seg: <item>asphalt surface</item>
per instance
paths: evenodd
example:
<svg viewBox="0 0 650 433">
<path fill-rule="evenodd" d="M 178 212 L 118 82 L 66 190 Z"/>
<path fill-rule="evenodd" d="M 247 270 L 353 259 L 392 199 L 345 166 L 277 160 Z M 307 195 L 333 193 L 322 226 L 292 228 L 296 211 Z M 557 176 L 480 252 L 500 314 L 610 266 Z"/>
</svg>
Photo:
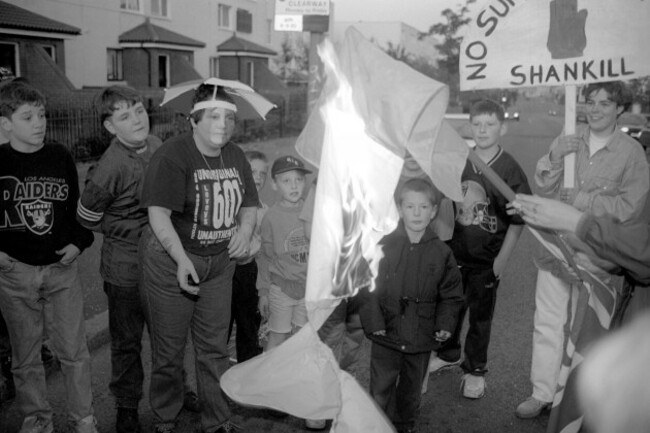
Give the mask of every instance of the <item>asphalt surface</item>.
<svg viewBox="0 0 650 433">
<path fill-rule="evenodd" d="M 479 400 L 464 399 L 460 393 L 461 370 L 457 367 L 431 375 L 428 392 L 423 399 L 418 425 L 421 432 L 452 433 L 541 433 L 545 431 L 548 415 L 532 420 L 518 420 L 513 413 L 516 405 L 530 394 L 529 374 L 534 303 L 534 281 L 536 273 L 530 256 L 537 246 L 531 234 L 524 230 L 500 285 L 489 352 L 489 367 L 486 396 Z M 115 411 L 108 387 L 110 376 L 110 348 L 108 344 L 106 302 L 98 272 L 101 237 L 97 236 L 97 242 L 80 257 L 80 267 L 86 291 L 85 297 L 87 325 L 93 361 L 93 384 L 94 404 L 100 433 L 113 432 Z M 556 105 L 537 100 L 532 102 L 520 101 L 517 107 L 521 114 L 520 122 L 509 122 L 509 131 L 504 140 L 504 148 L 515 156 L 531 180 L 536 160 L 547 151 L 551 139 L 561 131 L 562 117 L 548 116 L 548 109 Z M 303 421 L 292 416 L 278 419 L 261 410 L 233 405 L 234 421 L 247 432 L 274 432 L 283 433 L 304 431 Z M 48 379 L 49 399 L 55 411 L 55 426 L 59 432 L 65 425 L 65 398 L 61 373 L 56 371 Z M 284 154 L 295 153 L 293 146 L 294 139 L 279 139 L 270 141 L 245 144 L 243 148 L 265 151 L 271 160 Z M 18 432 L 21 419 L 15 407 L 6 404 L 0 411 L 0 433 Z M 193 432 L 199 417 L 195 414 L 182 412 L 177 433 Z M 358 380 L 367 390 L 369 345 L 366 341 L 363 349 Z M 145 395 L 140 406 L 143 431 L 150 431 L 152 418 L 148 403 L 146 382 Z M 150 372 L 150 352 L 147 338 L 143 355 L 146 373 Z M 273 193 L 268 182 L 262 193 L 262 199 L 272 204 Z M 84 176 L 84 166 L 79 170 Z"/>
</svg>

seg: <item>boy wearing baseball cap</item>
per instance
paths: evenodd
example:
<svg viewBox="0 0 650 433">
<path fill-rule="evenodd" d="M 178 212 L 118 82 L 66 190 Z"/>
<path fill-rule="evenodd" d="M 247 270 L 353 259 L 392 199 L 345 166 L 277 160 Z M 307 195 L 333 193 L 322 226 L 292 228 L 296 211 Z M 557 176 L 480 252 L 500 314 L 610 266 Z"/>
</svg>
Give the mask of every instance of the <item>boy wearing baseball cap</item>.
<svg viewBox="0 0 650 433">
<path fill-rule="evenodd" d="M 259 309 L 262 316 L 268 320 L 269 332 L 268 341 L 265 350 L 269 350 L 279 345 L 308 322 L 304 299 L 305 295 L 309 242 L 305 235 L 304 224 L 299 218 L 304 203 L 303 194 L 306 183 L 305 175 L 311 173 L 300 159 L 293 156 L 283 156 L 275 160 L 271 168 L 272 186 L 278 194 L 278 200 L 269 209 L 261 222 L 261 248 L 259 256 L 257 286 L 259 294 Z"/>
</svg>

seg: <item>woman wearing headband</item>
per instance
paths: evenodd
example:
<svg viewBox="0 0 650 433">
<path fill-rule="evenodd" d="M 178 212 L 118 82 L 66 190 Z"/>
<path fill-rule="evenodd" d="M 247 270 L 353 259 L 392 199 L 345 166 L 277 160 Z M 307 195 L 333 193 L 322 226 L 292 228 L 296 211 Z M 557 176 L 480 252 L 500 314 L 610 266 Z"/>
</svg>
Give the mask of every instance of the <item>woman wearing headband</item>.
<svg viewBox="0 0 650 433">
<path fill-rule="evenodd" d="M 223 87 L 202 84 L 195 91 L 190 119 L 193 131 L 167 140 L 151 160 L 144 184 L 142 202 L 148 209 L 150 228 L 146 229 L 139 246 L 143 271 L 142 295 L 151 337 L 153 363 L 151 377 L 150 401 L 157 433 L 172 433 L 183 404 L 183 358 L 188 332 L 191 331 L 196 357 L 196 373 L 199 398 L 202 404 L 201 431 L 208 433 L 232 431 L 229 407 L 220 389 L 220 378 L 229 366 L 227 340 L 235 259 L 247 256 L 252 232 L 255 225 L 258 197 L 250 167 L 242 150 L 230 141 L 235 127 L 236 105 Z"/>
</svg>

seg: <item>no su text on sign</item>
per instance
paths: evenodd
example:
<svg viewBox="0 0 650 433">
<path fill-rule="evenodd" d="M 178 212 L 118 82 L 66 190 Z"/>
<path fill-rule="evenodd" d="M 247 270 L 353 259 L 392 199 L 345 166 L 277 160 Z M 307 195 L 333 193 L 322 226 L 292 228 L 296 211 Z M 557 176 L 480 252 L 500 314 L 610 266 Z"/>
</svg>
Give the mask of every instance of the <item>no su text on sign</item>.
<svg viewBox="0 0 650 433">
<path fill-rule="evenodd" d="M 491 0 L 483 2 L 481 9 L 474 16 L 461 45 L 460 60 L 460 78 L 461 90 L 467 90 L 537 86 L 578 85 L 594 82 L 630 79 L 650 75 L 650 58 L 647 54 L 650 43 L 650 26 L 647 21 L 650 16 L 650 1 L 632 0 L 537 0 L 533 1 L 511 0 Z"/>
</svg>

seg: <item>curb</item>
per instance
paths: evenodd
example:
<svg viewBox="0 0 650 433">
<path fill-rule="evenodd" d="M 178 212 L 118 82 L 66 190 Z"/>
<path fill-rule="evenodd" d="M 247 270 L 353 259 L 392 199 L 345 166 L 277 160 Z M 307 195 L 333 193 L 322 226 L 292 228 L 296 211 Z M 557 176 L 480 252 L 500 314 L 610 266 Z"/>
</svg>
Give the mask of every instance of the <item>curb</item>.
<svg viewBox="0 0 650 433">
<path fill-rule="evenodd" d="M 86 336 L 87 344 L 89 352 L 93 352 L 102 346 L 110 342 L 110 335 L 108 327 L 108 311 L 105 311 L 85 320 Z"/>
</svg>

